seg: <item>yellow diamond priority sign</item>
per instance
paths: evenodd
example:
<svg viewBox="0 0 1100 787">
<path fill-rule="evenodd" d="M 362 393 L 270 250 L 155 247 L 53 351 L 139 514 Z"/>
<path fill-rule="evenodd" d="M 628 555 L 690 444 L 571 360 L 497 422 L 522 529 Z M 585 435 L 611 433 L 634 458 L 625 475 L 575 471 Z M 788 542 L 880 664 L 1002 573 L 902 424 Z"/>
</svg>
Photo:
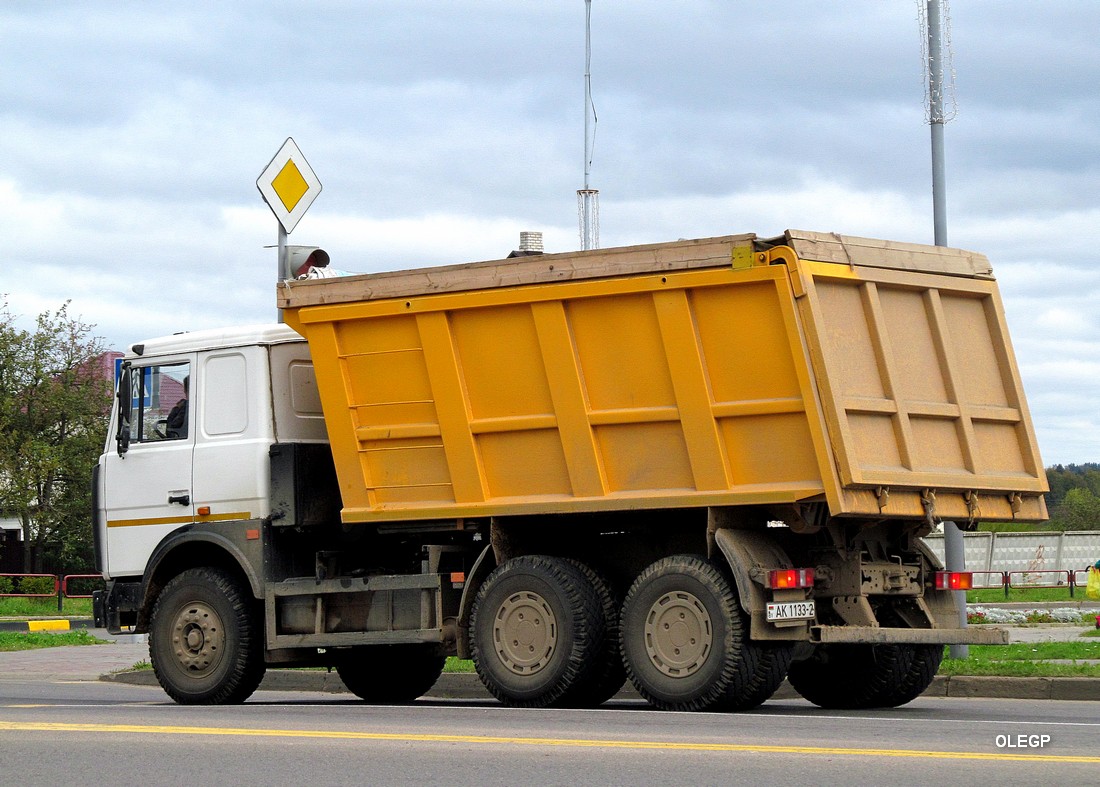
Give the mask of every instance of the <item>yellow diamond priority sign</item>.
<svg viewBox="0 0 1100 787">
<path fill-rule="evenodd" d="M 322 189 L 321 184 L 293 139 L 289 137 L 279 151 L 263 171 L 257 181 L 259 191 L 286 232 L 290 234 Z"/>
</svg>

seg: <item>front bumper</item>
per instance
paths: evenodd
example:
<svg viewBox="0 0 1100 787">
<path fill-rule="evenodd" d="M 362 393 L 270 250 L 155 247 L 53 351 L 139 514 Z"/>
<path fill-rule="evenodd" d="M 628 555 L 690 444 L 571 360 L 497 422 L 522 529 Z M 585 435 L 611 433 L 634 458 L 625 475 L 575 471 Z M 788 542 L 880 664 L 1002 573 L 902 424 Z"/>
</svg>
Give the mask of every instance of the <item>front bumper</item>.
<svg viewBox="0 0 1100 787">
<path fill-rule="evenodd" d="M 133 633 L 143 633 L 136 630 L 142 595 L 142 586 L 140 581 L 109 580 L 107 584 L 107 589 L 103 591 L 95 591 L 92 595 L 93 616 L 96 627 L 105 629 L 112 634 Z"/>
</svg>

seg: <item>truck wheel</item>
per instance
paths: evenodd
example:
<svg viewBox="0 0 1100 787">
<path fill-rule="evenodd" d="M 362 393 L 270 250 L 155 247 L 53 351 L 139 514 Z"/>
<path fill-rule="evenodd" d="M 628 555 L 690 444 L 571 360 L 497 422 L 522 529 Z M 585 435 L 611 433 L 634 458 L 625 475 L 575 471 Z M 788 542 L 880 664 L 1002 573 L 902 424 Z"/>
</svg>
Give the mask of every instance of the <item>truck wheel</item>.
<svg viewBox="0 0 1100 787">
<path fill-rule="evenodd" d="M 787 679 L 801 696 L 820 707 L 831 709 L 863 709 L 881 707 L 895 707 L 913 700 L 926 689 L 934 677 L 942 656 L 942 645 L 881 644 L 877 645 L 840 645 L 820 646 L 810 659 L 792 664 Z"/>
<path fill-rule="evenodd" d="M 900 683 L 891 687 L 880 697 L 878 707 L 895 707 L 906 704 L 920 696 L 930 686 L 938 671 L 944 655 L 944 645 L 901 645 L 897 646 L 911 651 L 909 669 Z"/>
<path fill-rule="evenodd" d="M 357 647 L 344 654 L 336 664 L 336 670 L 341 680 L 352 693 L 369 703 L 394 704 L 410 702 L 425 694 L 435 684 L 443 670 L 445 658 L 437 654 L 433 645 L 393 645 L 383 646 Z"/>
<path fill-rule="evenodd" d="M 480 588 L 473 606 L 470 625 L 471 654 L 478 674 L 487 689 L 502 702 L 517 707 L 545 707 L 565 702 L 574 686 L 585 683 L 598 662 L 602 643 L 602 611 L 599 598 L 591 584 L 576 566 L 563 559 L 534 555 L 515 558 L 494 569 Z"/>
<path fill-rule="evenodd" d="M 742 646 L 756 651 L 755 657 L 748 662 L 755 661 L 756 667 L 749 679 L 744 684 L 740 691 L 730 691 L 719 703 L 720 709 L 727 711 L 744 711 L 757 707 L 773 696 L 785 679 L 793 657 L 794 649 L 793 644 L 779 643 L 764 643 L 746 642 Z"/>
<path fill-rule="evenodd" d="M 748 695 L 752 688 L 751 679 L 757 669 L 758 650 L 749 643 L 736 596 L 726 576 L 712 563 L 694 555 L 679 555 L 661 559 L 644 570 L 631 587 L 624 602 L 621 624 L 621 648 L 628 676 L 641 695 L 658 708 L 670 710 L 702 710 L 723 701 Z"/>
<path fill-rule="evenodd" d="M 195 568 L 183 572 L 167 583 L 154 605 L 149 633 L 150 660 L 159 683 L 171 698 L 180 704 L 230 704 L 243 702 L 255 691 L 264 676 L 262 629 L 252 601 L 229 574 L 216 568 Z"/>
<path fill-rule="evenodd" d="M 599 601 L 602 613 L 599 621 L 594 621 L 590 628 L 594 637 L 602 631 L 602 643 L 599 647 L 592 669 L 583 680 L 579 680 L 558 704 L 573 707 L 597 707 L 612 697 L 622 688 L 626 680 L 626 673 L 619 647 L 619 618 L 621 610 L 621 597 L 617 595 L 603 575 L 580 561 L 570 560 L 591 585 Z"/>
</svg>

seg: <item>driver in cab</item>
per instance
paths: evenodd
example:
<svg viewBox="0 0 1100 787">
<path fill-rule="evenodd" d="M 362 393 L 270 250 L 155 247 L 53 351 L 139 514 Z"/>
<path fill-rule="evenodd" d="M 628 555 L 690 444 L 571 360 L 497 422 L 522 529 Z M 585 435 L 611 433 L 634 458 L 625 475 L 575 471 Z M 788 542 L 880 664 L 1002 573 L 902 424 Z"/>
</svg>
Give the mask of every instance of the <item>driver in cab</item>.
<svg viewBox="0 0 1100 787">
<path fill-rule="evenodd" d="M 170 439 L 187 437 L 187 425 L 189 382 L 189 375 L 183 378 L 183 397 L 177 402 L 169 413 L 166 420 L 166 436 Z"/>
</svg>

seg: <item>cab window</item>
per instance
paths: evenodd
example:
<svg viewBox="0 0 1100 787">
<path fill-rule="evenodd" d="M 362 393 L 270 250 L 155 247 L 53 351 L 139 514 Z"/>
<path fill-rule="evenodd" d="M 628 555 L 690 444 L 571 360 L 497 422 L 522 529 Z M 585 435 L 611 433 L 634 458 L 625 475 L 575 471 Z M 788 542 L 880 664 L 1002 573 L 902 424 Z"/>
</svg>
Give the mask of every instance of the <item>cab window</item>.
<svg viewBox="0 0 1100 787">
<path fill-rule="evenodd" d="M 131 441 L 144 443 L 170 440 L 185 439 L 188 435 L 191 417 L 189 404 L 190 364 L 185 362 L 153 366 L 133 367 L 130 377 L 131 387 Z"/>
</svg>

